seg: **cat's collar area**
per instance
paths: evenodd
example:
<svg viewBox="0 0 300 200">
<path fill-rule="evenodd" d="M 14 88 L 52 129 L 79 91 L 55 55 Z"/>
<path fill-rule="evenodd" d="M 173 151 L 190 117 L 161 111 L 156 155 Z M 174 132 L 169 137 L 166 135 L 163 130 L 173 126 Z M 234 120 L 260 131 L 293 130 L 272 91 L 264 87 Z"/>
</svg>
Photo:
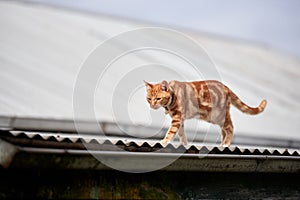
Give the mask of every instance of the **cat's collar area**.
<svg viewBox="0 0 300 200">
<path fill-rule="evenodd" d="M 175 105 L 176 99 L 176 97 L 174 93 L 172 92 L 171 98 L 167 106 L 164 106 L 164 108 L 167 109 L 165 110 L 169 112 L 171 108 Z"/>
</svg>

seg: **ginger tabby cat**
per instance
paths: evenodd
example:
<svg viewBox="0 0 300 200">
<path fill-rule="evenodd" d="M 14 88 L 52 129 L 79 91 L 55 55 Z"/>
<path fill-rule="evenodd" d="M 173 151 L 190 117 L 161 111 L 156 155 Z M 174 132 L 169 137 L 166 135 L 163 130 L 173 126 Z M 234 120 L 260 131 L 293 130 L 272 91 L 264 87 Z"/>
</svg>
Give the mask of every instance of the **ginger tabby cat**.
<svg viewBox="0 0 300 200">
<path fill-rule="evenodd" d="M 172 119 L 171 125 L 169 129 L 161 143 L 166 144 L 173 140 L 177 132 L 178 132 L 180 143 L 186 145 L 187 141 L 184 131 L 184 120 L 194 118 L 203 120 L 220 126 L 222 133 L 222 140 L 221 144 L 224 148 L 230 146 L 233 135 L 233 126 L 230 115 L 230 105 L 232 104 L 242 112 L 253 115 L 261 113 L 264 109 L 268 101 L 263 100 L 258 107 L 254 108 L 251 107 L 242 102 L 228 87 L 217 81 L 211 80 L 206 81 L 188 82 L 170 81 L 172 82 L 162 81 L 161 83 L 153 84 L 144 81 L 147 89 L 147 100 L 153 110 L 161 107 L 165 108 L 165 114 L 169 114 Z"/>
</svg>

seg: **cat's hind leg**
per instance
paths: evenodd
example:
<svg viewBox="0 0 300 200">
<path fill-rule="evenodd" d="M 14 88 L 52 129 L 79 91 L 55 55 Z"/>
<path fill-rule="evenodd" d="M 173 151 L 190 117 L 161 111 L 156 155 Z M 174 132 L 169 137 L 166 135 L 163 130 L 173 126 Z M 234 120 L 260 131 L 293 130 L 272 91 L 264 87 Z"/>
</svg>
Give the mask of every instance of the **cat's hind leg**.
<svg viewBox="0 0 300 200">
<path fill-rule="evenodd" d="M 179 129 L 178 134 L 181 146 L 182 145 L 187 145 L 187 141 L 186 136 L 184 132 L 184 126 L 183 123 Z"/>
<path fill-rule="evenodd" d="M 233 136 L 233 126 L 230 115 L 228 114 L 226 114 L 225 122 L 224 123 L 222 127 L 221 125 L 222 133 L 222 141 L 221 146 L 224 147 L 229 147 L 231 143 Z"/>
</svg>

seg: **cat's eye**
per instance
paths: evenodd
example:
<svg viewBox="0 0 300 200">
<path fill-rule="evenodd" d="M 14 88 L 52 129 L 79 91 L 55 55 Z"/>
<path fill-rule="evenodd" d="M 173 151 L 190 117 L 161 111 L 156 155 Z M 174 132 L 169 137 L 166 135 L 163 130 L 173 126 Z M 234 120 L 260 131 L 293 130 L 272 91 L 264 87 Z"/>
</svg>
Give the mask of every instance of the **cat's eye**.
<svg viewBox="0 0 300 200">
<path fill-rule="evenodd" d="M 161 98 L 156 98 L 156 100 L 161 100 Z"/>
<path fill-rule="evenodd" d="M 148 101 L 151 101 L 151 98 L 147 98 Z"/>
</svg>

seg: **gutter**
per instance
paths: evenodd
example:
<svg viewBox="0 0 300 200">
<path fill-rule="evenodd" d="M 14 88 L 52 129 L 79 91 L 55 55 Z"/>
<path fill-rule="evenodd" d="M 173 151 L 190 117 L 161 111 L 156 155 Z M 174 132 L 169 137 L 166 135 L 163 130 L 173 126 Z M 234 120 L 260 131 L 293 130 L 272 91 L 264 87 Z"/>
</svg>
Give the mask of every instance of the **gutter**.
<svg viewBox="0 0 300 200">
<path fill-rule="evenodd" d="M 109 166 L 118 166 L 117 170 L 128 172 L 143 172 L 152 171 L 149 169 L 154 169 L 156 163 L 169 163 L 168 165 L 158 170 L 169 171 L 190 171 L 213 172 L 222 172 L 273 173 L 300 173 L 300 156 L 294 156 L 262 155 L 244 155 L 212 154 L 180 154 L 176 153 L 134 152 L 104 151 L 73 150 L 69 149 L 46 149 L 27 147 L 19 147 L 19 153 L 12 164 L 11 168 L 24 168 L 25 165 L 27 168 L 64 169 L 81 169 L 104 170 L 116 169 Z"/>
<path fill-rule="evenodd" d="M 16 146 L 9 143 L 1 139 L 0 140 L 0 166 L 2 166 L 4 168 L 8 168 L 13 159 L 15 155 L 18 151 L 18 148 Z"/>
</svg>

